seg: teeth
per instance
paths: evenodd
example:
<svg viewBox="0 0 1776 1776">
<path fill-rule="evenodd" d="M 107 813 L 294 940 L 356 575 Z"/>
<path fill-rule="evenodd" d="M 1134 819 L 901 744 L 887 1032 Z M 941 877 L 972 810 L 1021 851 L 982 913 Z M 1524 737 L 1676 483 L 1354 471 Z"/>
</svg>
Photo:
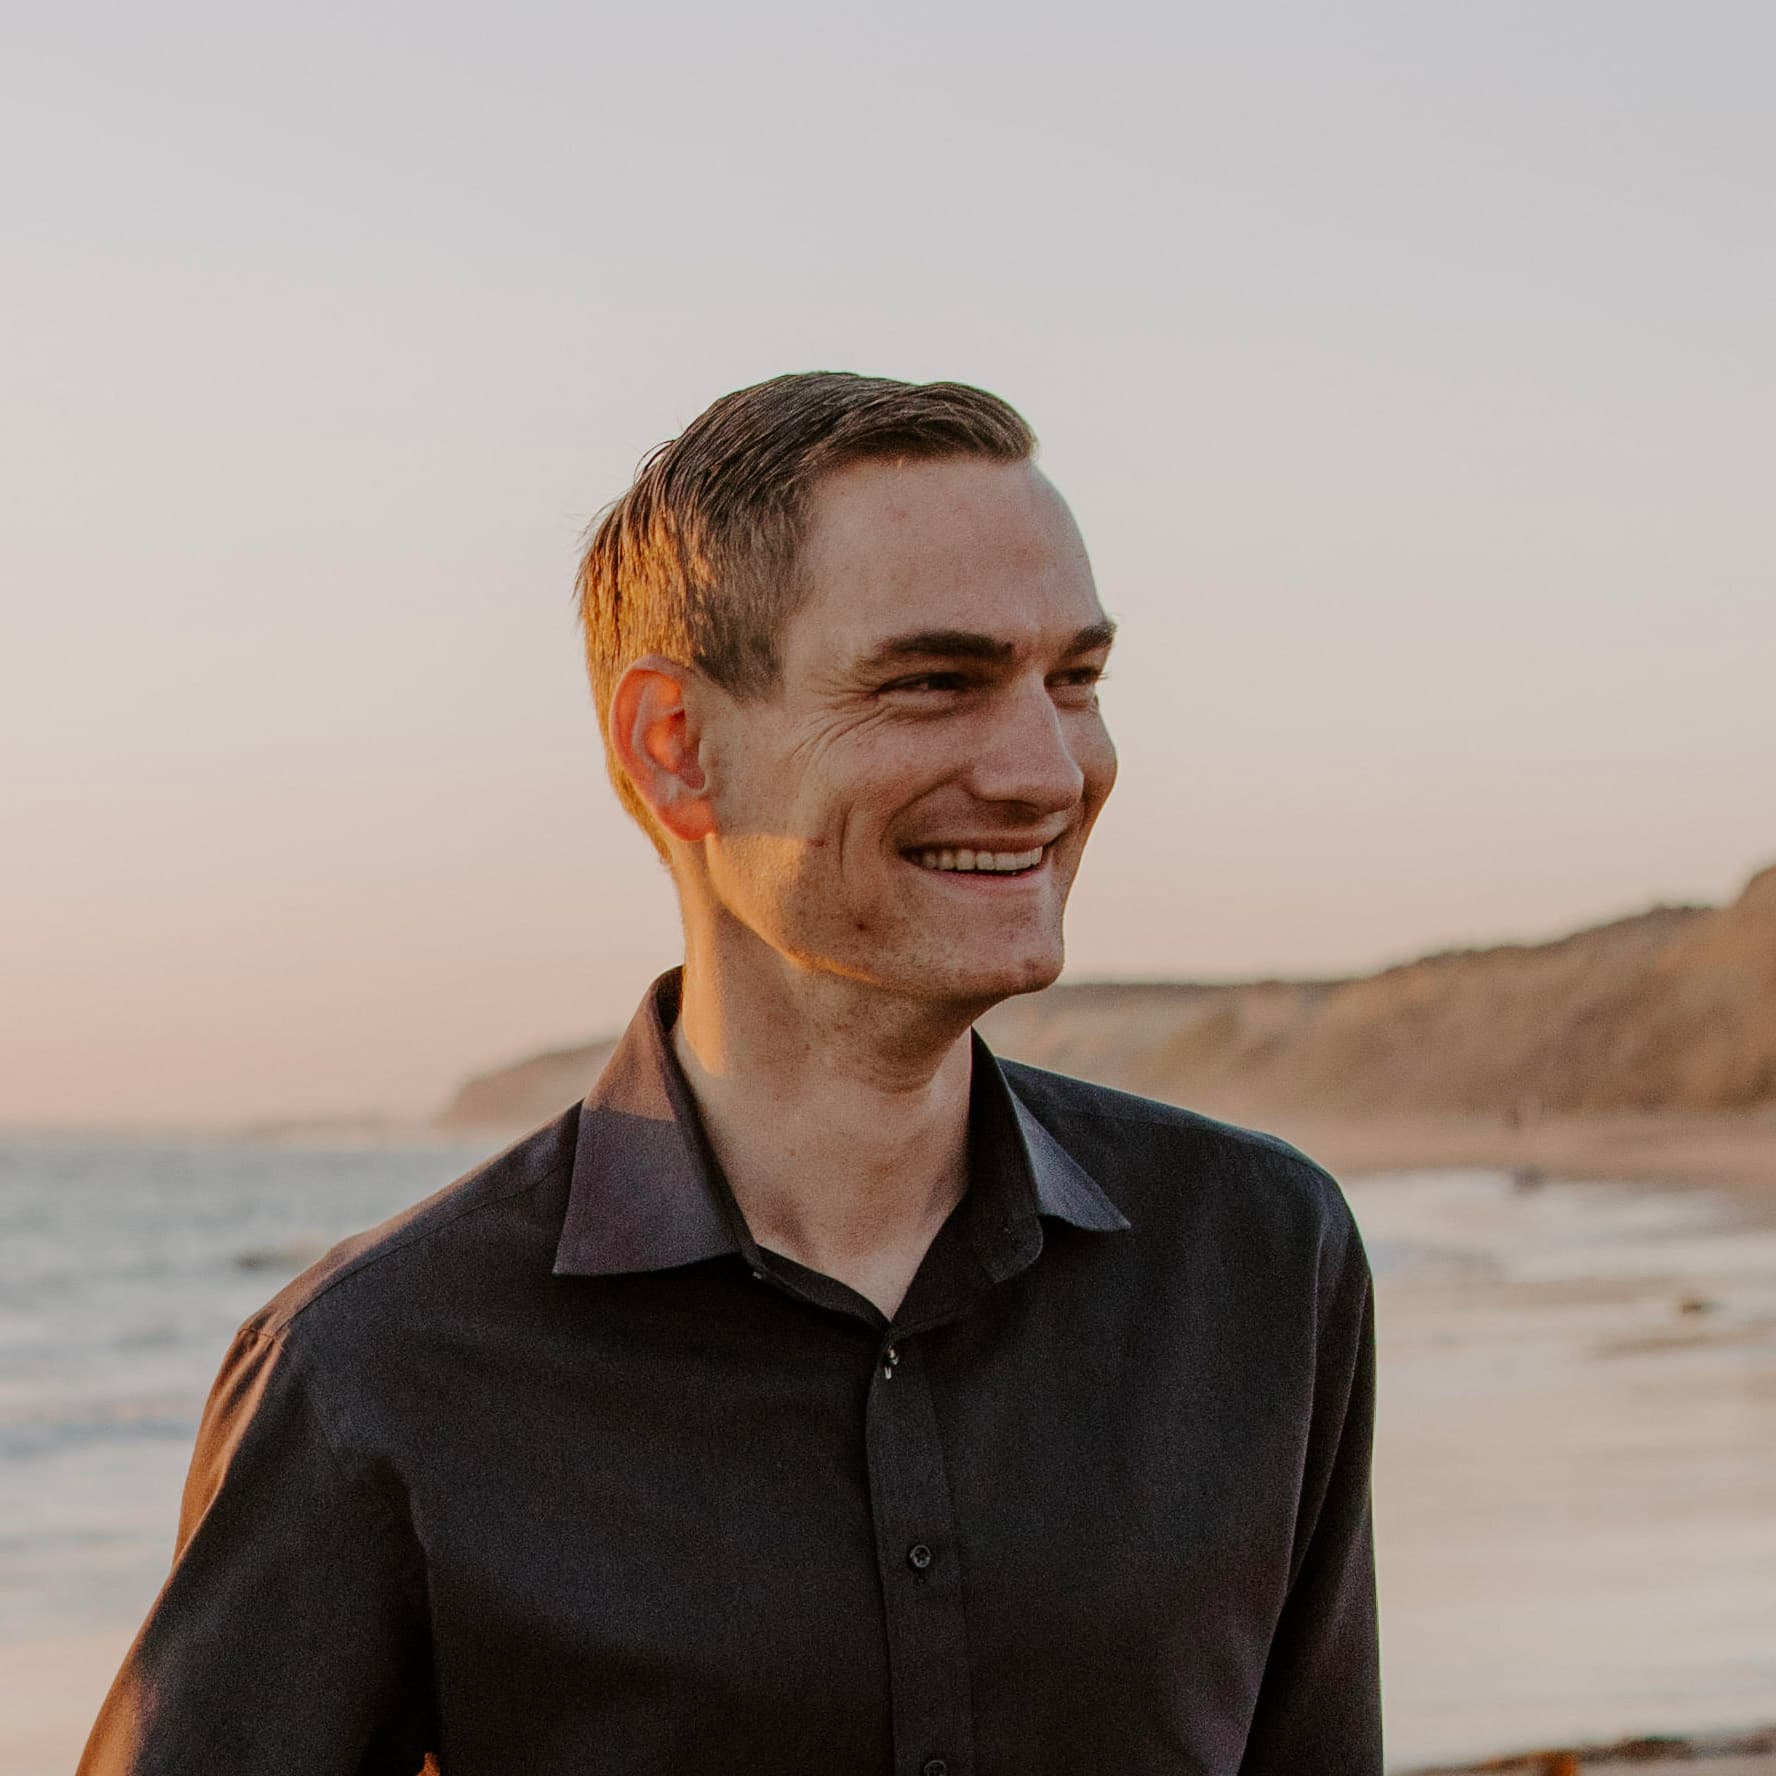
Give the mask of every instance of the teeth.
<svg viewBox="0 0 1776 1776">
<path fill-rule="evenodd" d="M 917 854 L 917 861 L 926 869 L 963 873 L 1015 873 L 1036 867 L 1042 860 L 1045 848 L 1038 846 L 1022 852 L 996 852 L 968 849 L 924 849 Z"/>
</svg>

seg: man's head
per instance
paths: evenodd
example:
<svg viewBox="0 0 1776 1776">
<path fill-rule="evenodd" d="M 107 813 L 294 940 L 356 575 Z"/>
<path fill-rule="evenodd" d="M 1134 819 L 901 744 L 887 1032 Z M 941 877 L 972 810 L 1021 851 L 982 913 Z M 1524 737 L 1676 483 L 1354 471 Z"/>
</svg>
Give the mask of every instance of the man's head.
<svg viewBox="0 0 1776 1776">
<path fill-rule="evenodd" d="M 1062 500 L 1033 464 L 1034 435 L 998 398 L 964 386 L 816 374 L 782 377 L 723 398 L 645 463 L 633 487 L 602 519 L 586 552 L 578 585 L 588 664 L 615 787 L 673 869 L 681 893 L 790 961 L 911 995 L 985 1002 L 1047 984 L 1061 967 L 1061 912 L 1085 838 L 1114 778 L 1115 761 L 1093 691 L 1111 640 L 1078 533 Z"/>
</svg>

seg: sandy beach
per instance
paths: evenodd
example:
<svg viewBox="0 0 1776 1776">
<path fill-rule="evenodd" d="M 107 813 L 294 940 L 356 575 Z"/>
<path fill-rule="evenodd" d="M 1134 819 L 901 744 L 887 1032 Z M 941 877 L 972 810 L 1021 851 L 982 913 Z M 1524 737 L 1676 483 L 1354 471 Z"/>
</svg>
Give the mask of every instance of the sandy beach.
<svg viewBox="0 0 1776 1776">
<path fill-rule="evenodd" d="M 1611 1769 L 1776 1776 L 1776 1448 L 1776 1205 L 1769 1124 L 1701 1132 L 1686 1153 L 1677 1126 L 1514 1131 L 1448 1129 L 1430 1151 L 1404 1127 L 1282 1129 L 1341 1173 L 1376 1266 L 1381 1405 L 1376 1452 L 1376 1500 L 1390 1772 L 1492 1769 L 1547 1776 Z M 0 1646 L 0 1767 L 11 1776 L 67 1776 L 134 1623 Z M 1627 1156 L 1625 1181 L 1597 1182 L 1595 1173 Z"/>
</svg>

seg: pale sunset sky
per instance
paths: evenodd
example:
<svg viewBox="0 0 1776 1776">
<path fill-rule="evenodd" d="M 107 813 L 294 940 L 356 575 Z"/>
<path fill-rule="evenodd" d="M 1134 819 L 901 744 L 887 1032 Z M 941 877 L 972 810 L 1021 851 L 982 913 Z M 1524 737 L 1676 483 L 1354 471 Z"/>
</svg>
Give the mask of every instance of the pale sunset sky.
<svg viewBox="0 0 1776 1776">
<path fill-rule="evenodd" d="M 1488 5 L 834 4 L 591 6 L 69 4 L 13 13 L 0 58 L 0 145 L 12 174 L 4 235 L 0 705 L 5 889 L 0 1125 L 165 1129 L 344 1111 L 427 1112 L 467 1073 L 618 1027 L 678 945 L 669 884 L 607 790 L 570 600 L 579 533 L 645 453 L 723 391 L 792 368 L 979 382 L 1020 406 L 1080 521 L 1123 641 L 1104 695 L 1123 774 L 1086 859 L 1070 915 L 1070 977 L 1347 973 L 1449 946 L 1545 937 L 1663 899 L 1723 900 L 1776 851 L 1776 108 L 1776 9 L 1756 1 L 1493 0 Z"/>
</svg>

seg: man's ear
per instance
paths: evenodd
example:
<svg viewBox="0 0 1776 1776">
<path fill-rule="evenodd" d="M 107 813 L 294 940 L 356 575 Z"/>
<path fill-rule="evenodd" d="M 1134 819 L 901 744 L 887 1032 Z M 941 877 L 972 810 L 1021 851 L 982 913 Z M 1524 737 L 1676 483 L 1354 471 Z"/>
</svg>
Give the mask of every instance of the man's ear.
<svg viewBox="0 0 1776 1776">
<path fill-rule="evenodd" d="M 658 825 L 671 836 L 693 843 L 708 835 L 714 824 L 707 779 L 700 757 L 702 738 L 693 708 L 695 697 L 687 697 L 695 674 L 683 664 L 660 655 L 647 655 L 627 666 L 614 689 L 610 710 L 609 737 L 614 753 Z"/>
</svg>

